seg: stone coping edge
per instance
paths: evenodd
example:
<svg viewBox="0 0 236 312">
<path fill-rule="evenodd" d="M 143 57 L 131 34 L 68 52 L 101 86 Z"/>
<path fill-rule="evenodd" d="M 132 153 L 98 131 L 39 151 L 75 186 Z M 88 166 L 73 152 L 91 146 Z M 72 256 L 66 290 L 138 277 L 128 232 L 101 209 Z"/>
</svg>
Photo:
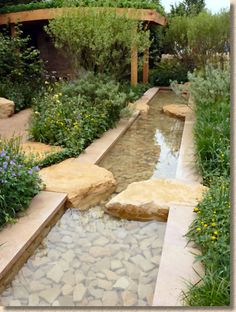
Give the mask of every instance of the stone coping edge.
<svg viewBox="0 0 236 312">
<path fill-rule="evenodd" d="M 203 266 L 199 262 L 195 262 L 195 255 L 199 254 L 199 250 L 193 247 L 192 243 L 190 244 L 185 236 L 191 223 L 194 219 L 193 206 L 177 205 L 172 205 L 169 210 L 164 241 L 160 263 L 157 277 L 152 306 L 172 307 L 183 306 L 183 295 L 188 289 L 189 282 L 194 284 L 199 281 L 204 274 Z M 176 174 L 176 179 L 188 182 L 201 182 L 201 178 L 198 174 L 195 168 L 194 149 L 193 127 L 194 123 L 194 114 L 192 112 L 186 116 L 180 149 L 179 157 Z"/>
<path fill-rule="evenodd" d="M 0 235 L 0 275 L 1 287 L 5 278 L 6 280 L 8 274 L 15 270 L 15 265 L 20 262 L 23 255 L 36 239 L 40 236 L 42 232 L 50 223 L 58 212 L 63 209 L 68 195 L 64 193 L 59 193 L 42 191 L 33 198 L 29 207 L 23 216 L 19 218 L 15 224 L 9 224 L 1 230 Z"/>
</svg>

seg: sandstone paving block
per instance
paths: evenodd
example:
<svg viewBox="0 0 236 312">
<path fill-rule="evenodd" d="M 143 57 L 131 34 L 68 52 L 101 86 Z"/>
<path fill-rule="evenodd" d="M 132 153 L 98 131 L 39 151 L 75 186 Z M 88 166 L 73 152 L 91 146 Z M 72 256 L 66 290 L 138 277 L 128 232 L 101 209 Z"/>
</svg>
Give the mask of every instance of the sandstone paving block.
<svg viewBox="0 0 236 312">
<path fill-rule="evenodd" d="M 49 191 L 68 193 L 68 201 L 67 203 L 68 207 L 75 207 L 84 210 L 92 206 L 109 197 L 109 195 L 116 189 L 116 182 L 111 172 L 96 165 L 79 163 L 75 158 L 71 158 L 60 163 L 40 170 L 39 174 L 46 186 L 46 190 Z"/>
</svg>

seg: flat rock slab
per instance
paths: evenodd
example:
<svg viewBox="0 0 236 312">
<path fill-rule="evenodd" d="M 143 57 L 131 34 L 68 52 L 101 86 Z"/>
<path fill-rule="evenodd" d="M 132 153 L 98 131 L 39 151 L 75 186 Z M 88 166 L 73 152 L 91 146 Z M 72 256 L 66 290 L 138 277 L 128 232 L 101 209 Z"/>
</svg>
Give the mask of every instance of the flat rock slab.
<svg viewBox="0 0 236 312">
<path fill-rule="evenodd" d="M 109 197 L 110 194 L 113 193 L 116 187 L 116 182 L 112 173 L 105 169 L 95 165 L 79 163 L 76 158 L 70 158 L 58 164 L 40 170 L 39 174 L 46 186 L 47 191 L 68 193 L 67 207 L 75 207 L 84 210 L 92 206 Z"/>
<path fill-rule="evenodd" d="M 181 120 L 185 120 L 187 113 L 188 115 L 191 111 L 191 108 L 189 106 L 182 104 L 169 104 L 164 106 L 163 105 L 162 111 L 167 115 L 171 117 L 173 117 L 181 119 Z"/>
<path fill-rule="evenodd" d="M 63 150 L 61 147 L 57 146 L 52 146 L 48 145 L 38 142 L 26 142 L 21 144 L 21 148 L 24 153 L 25 153 L 26 157 L 35 159 L 37 160 L 41 160 L 52 154 L 59 152 Z"/>
<path fill-rule="evenodd" d="M 6 99 L 2 97 L 0 97 L 0 119 L 8 118 L 9 117 L 13 115 L 14 114 L 15 106 L 14 102 L 10 100 Z"/>
<path fill-rule="evenodd" d="M 106 212 L 113 216 L 130 220 L 146 221 L 151 220 L 166 221 L 168 216 L 169 207 L 173 204 L 196 205 L 202 198 L 204 193 L 208 188 L 198 183 L 185 183 L 179 180 L 173 179 L 153 179 L 139 182 L 135 182 L 129 185 L 126 190 L 111 199 L 106 205 Z"/>
</svg>

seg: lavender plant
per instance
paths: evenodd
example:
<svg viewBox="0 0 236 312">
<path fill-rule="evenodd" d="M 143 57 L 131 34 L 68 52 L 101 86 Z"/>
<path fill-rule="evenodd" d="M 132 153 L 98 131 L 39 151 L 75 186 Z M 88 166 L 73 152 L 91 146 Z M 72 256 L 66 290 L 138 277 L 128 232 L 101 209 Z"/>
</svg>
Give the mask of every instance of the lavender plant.
<svg viewBox="0 0 236 312">
<path fill-rule="evenodd" d="M 31 162 L 25 159 L 24 154 L 20 151 L 19 144 L 19 140 L 14 138 L 8 141 L 0 140 L 0 226 L 1 226 L 8 222 L 13 222 L 18 213 L 24 211 L 28 206 L 31 200 L 40 190 L 40 179 L 38 173 L 40 167 L 32 166 Z"/>
</svg>

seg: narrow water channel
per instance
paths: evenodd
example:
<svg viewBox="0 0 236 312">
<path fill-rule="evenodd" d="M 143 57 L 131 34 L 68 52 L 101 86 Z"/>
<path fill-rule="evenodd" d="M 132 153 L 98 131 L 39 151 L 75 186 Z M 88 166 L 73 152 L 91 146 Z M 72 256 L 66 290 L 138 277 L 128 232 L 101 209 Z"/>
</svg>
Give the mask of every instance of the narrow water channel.
<svg viewBox="0 0 236 312">
<path fill-rule="evenodd" d="M 153 295 L 162 249 L 165 231 L 165 223 L 153 221 L 149 222 L 141 222 L 116 219 L 104 213 L 102 204 L 82 213 L 79 209 L 68 209 L 43 241 L 41 245 L 28 260 L 9 285 L 0 296 L 0 303 L 5 306 L 152 306 Z M 163 104 L 180 102 L 172 91 L 160 91 L 150 104 L 150 110 L 148 116 L 139 118 L 98 165 L 112 171 L 118 183 L 117 193 L 123 190 L 132 182 L 161 177 L 175 177 L 176 168 L 183 127 L 183 122 L 166 116 L 160 112 Z"/>
</svg>

